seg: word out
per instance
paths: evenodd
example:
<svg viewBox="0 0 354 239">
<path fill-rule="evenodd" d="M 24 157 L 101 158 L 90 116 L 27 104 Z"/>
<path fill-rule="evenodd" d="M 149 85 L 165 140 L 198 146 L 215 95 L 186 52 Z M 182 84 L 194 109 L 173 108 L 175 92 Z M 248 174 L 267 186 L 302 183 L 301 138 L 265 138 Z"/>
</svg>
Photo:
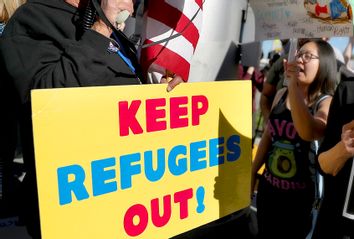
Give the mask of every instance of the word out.
<svg viewBox="0 0 354 239">
<path fill-rule="evenodd" d="M 183 220 L 189 216 L 189 200 L 193 198 L 193 188 L 188 189 L 177 192 L 172 195 L 165 195 L 163 198 L 163 211 L 161 212 L 159 205 L 159 199 L 157 198 L 151 200 L 150 203 L 151 220 L 152 224 L 156 227 L 162 227 L 168 224 L 171 218 L 173 212 L 172 199 L 173 203 L 179 205 L 179 219 Z M 141 204 L 135 204 L 130 207 L 126 212 L 124 218 L 124 228 L 126 233 L 130 236 L 138 236 L 142 234 L 146 229 L 149 223 L 149 208 Z M 199 187 L 196 191 L 196 197 L 198 205 L 196 209 L 197 213 L 202 213 L 205 208 L 203 201 L 205 192 L 203 187 Z"/>
</svg>

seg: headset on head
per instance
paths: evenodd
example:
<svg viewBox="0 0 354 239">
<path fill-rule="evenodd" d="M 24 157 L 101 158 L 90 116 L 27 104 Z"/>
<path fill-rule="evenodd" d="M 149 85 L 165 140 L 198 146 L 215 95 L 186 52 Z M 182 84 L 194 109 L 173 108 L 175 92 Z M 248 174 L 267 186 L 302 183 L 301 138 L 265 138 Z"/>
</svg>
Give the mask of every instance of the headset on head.
<svg viewBox="0 0 354 239">
<path fill-rule="evenodd" d="M 87 12 L 84 16 L 83 24 L 84 28 L 84 29 L 88 29 L 92 26 L 94 19 L 95 12 L 92 10 L 95 9 L 97 13 L 100 18 L 104 21 L 106 25 L 110 27 L 116 35 L 118 35 L 124 39 L 133 52 L 136 52 L 136 48 L 135 46 L 143 48 L 151 47 L 152 46 L 166 42 L 181 36 L 186 29 L 187 29 L 197 16 L 201 10 L 204 4 L 205 0 L 203 0 L 202 5 L 202 6 L 198 8 L 198 9 L 189 21 L 187 25 L 181 31 L 170 36 L 155 42 L 147 44 L 135 44 L 121 31 L 117 29 L 110 22 L 105 15 L 101 8 L 100 4 L 98 0 L 89 0 L 92 4 L 91 6 L 90 2 L 87 7 L 88 8 Z"/>
</svg>

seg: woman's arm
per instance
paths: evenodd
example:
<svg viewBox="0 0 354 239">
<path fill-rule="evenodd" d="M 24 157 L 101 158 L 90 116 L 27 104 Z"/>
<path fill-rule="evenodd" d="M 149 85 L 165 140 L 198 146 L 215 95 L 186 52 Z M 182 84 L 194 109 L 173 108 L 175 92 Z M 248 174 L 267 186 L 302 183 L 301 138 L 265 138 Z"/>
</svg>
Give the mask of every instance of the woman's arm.
<svg viewBox="0 0 354 239">
<path fill-rule="evenodd" d="M 251 180 L 251 194 L 254 192 L 255 188 L 257 173 L 263 164 L 265 160 L 267 154 L 271 146 L 271 138 L 268 129 L 266 128 L 262 135 L 262 137 L 259 144 L 256 155 L 252 163 Z"/>
<path fill-rule="evenodd" d="M 314 116 L 308 111 L 308 105 L 304 102 L 307 97 L 303 92 L 298 83 L 295 76 L 297 70 L 296 63 L 289 63 L 285 62 L 286 73 L 289 80 L 288 89 L 289 93 L 288 95 L 291 111 L 292 118 L 296 129 L 299 135 L 303 140 L 310 141 L 318 139 L 323 137 L 327 123 L 327 119 L 330 105 L 332 97 L 328 97 L 321 102 Z"/>
<path fill-rule="evenodd" d="M 328 150 L 321 153 L 318 158 L 319 164 L 323 172 L 331 175 L 336 176 L 338 172 L 342 169 L 347 160 L 354 156 L 354 120 L 343 126 L 342 131 L 341 140 L 333 147 Z"/>
</svg>

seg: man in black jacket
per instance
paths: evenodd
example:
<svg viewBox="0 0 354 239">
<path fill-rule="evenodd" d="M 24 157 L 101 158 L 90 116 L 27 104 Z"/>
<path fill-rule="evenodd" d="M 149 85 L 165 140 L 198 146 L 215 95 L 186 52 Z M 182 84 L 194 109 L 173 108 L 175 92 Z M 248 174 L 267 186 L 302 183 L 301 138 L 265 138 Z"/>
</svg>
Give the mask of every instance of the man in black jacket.
<svg viewBox="0 0 354 239">
<path fill-rule="evenodd" d="M 30 93 L 31 89 L 53 88 L 141 84 L 144 80 L 142 79 L 133 46 L 122 33 L 115 29 L 121 26 L 115 22 L 120 12 L 127 11 L 133 13 L 134 5 L 132 0 L 101 0 L 100 7 L 97 0 L 30 0 L 18 9 L 8 23 L 0 40 L 0 106 L 2 110 L 2 118 L 0 138 L 0 161 L 12 160 L 14 148 L 7 145 L 15 127 L 15 120 L 20 120 L 23 148 L 23 156 L 26 169 L 26 175 L 23 183 L 24 187 L 23 202 L 21 206 L 24 210 L 24 217 L 29 233 L 35 238 L 40 238 L 38 206 L 32 132 L 31 105 Z M 94 17 L 90 17 L 91 12 L 87 12 L 86 7 L 90 1 L 95 1 L 98 14 Z M 168 84 L 172 88 L 179 83 L 179 79 L 174 79 Z M 87 20 L 93 21 L 88 25 Z"/>
<path fill-rule="evenodd" d="M 319 150 L 318 161 L 318 165 L 320 172 L 323 176 L 324 193 L 318 215 L 317 224 L 312 238 L 316 239 L 329 238 L 354 238 L 354 234 L 353 205 L 354 200 L 353 195 L 353 187 L 348 187 L 351 183 L 353 175 L 353 171 L 352 167 L 354 154 L 354 75 L 349 71 L 343 71 L 341 77 L 341 81 L 337 87 L 336 92 L 332 100 L 328 117 L 326 132 Z"/>
</svg>

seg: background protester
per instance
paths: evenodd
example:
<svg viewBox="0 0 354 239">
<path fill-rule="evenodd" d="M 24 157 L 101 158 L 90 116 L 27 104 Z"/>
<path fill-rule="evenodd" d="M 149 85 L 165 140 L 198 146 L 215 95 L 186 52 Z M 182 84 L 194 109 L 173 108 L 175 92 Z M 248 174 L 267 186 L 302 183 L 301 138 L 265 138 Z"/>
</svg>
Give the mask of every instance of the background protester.
<svg viewBox="0 0 354 239">
<path fill-rule="evenodd" d="M 238 66 L 237 77 L 236 79 L 249 80 L 251 80 L 252 84 L 252 138 L 254 138 L 256 133 L 255 130 L 256 130 L 257 106 L 256 97 L 257 91 L 261 93 L 264 81 L 264 75 L 260 70 L 253 66 L 243 66 L 241 62 Z"/>
<path fill-rule="evenodd" d="M 354 71 L 351 64 L 352 55 L 354 44 L 354 37 L 349 37 L 348 42 L 343 52 L 344 60 L 345 65 L 349 70 Z"/>
<path fill-rule="evenodd" d="M 265 77 L 264 83 L 261 94 L 260 99 L 260 107 L 264 123 L 266 123 L 268 119 L 273 101 L 276 94 L 277 90 L 283 88 L 284 75 L 284 71 L 283 60 L 288 57 L 288 52 L 290 47 L 290 43 L 289 39 L 285 39 L 281 41 L 283 47 L 283 51 L 279 53 L 279 57 L 273 60 L 272 64 Z"/>
</svg>

